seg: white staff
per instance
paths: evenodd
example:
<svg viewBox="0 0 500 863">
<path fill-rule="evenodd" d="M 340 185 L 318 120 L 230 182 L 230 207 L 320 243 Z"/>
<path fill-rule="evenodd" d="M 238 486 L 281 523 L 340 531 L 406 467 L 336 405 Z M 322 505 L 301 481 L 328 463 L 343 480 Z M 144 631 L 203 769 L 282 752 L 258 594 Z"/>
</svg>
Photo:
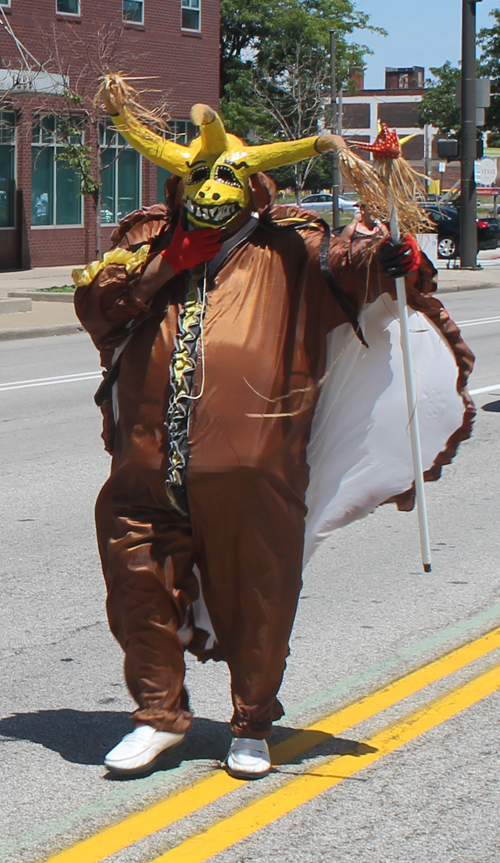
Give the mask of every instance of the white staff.
<svg viewBox="0 0 500 863">
<path fill-rule="evenodd" d="M 396 281 L 397 300 L 401 329 L 401 338 L 408 413 L 412 456 L 420 537 L 422 560 L 424 572 L 431 572 L 431 556 L 426 505 L 424 486 L 423 470 L 417 408 L 417 401 L 411 350 L 405 278 L 400 276 Z M 395 243 L 399 242 L 400 234 L 396 209 L 390 200 L 390 222 L 391 238 Z"/>
<path fill-rule="evenodd" d="M 389 130 L 387 124 L 380 123 L 379 133 L 373 143 L 361 142 L 352 142 L 356 148 L 371 152 L 374 159 L 374 165 L 369 178 L 366 162 L 362 167 L 351 155 L 351 161 L 346 163 L 348 177 L 368 205 L 372 205 L 374 212 L 384 212 L 389 204 L 391 238 L 396 244 L 401 239 L 395 202 L 401 201 L 405 211 L 405 222 L 413 227 L 411 232 L 427 221 L 418 205 L 420 195 L 419 182 L 420 178 L 402 156 L 402 147 L 413 135 L 399 139 L 396 130 Z M 401 338 L 414 476 L 423 566 L 425 572 L 431 572 L 431 559 L 423 478 L 423 470 L 417 412 L 417 402 L 411 353 L 405 281 L 404 277 L 396 278 L 397 299 L 401 328 Z M 348 151 L 340 150 L 341 156 Z"/>
</svg>

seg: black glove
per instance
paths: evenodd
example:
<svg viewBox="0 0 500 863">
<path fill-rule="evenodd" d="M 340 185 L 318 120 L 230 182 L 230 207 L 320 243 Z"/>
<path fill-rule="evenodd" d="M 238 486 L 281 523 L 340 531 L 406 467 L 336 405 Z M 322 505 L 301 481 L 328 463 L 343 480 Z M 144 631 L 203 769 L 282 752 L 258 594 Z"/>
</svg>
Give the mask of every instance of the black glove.
<svg viewBox="0 0 500 863">
<path fill-rule="evenodd" d="M 387 240 L 382 243 L 380 247 L 380 257 L 384 273 L 395 278 L 401 277 L 415 271 L 419 268 L 421 260 L 421 252 L 417 242 L 411 235 L 404 235 L 401 239 L 399 243 L 395 243 L 391 240 Z"/>
</svg>

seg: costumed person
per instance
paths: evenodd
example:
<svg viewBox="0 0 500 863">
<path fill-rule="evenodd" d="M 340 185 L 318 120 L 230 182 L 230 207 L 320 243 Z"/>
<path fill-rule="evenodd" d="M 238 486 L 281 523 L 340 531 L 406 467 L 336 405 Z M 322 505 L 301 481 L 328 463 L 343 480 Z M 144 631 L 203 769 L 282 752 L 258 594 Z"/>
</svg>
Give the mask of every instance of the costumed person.
<svg viewBox="0 0 500 863">
<path fill-rule="evenodd" d="M 191 116 L 201 133 L 188 147 L 165 139 L 147 126 L 133 90 L 118 76 L 107 76 L 100 96 L 123 137 L 148 158 L 171 171 L 167 204 L 145 208 L 127 216 L 112 236 L 114 249 L 76 275 L 76 312 L 101 354 L 106 375 L 96 398 L 104 413 L 104 444 L 113 457 L 110 477 L 102 489 L 96 505 L 97 536 L 108 593 L 107 608 L 111 630 L 124 650 L 126 682 L 138 708 L 132 716 L 134 728 L 104 759 L 109 770 L 124 776 L 144 772 L 162 751 L 182 741 L 193 720 L 184 681 L 186 647 L 203 660 L 213 656 L 229 665 L 234 709 L 226 768 L 234 777 L 263 777 L 271 768 L 267 739 L 273 722 L 284 714 L 278 697 L 306 559 L 325 535 L 390 499 L 411 509 L 412 475 L 394 298 L 394 277 L 405 274 L 409 302 L 416 315 L 424 460 L 428 478 L 436 478 L 470 430 L 472 410 L 464 389 L 473 358 L 440 303 L 429 296 L 435 289 L 435 270 L 408 235 L 398 245 L 366 237 L 352 242 L 330 237 L 327 224 L 296 206 L 274 206 L 275 185 L 262 171 L 338 148 L 345 171 L 371 181 L 367 196 L 381 194 L 372 168 L 348 150 L 342 139 L 327 135 L 254 147 L 227 133 L 217 113 L 207 106 L 195 105 Z"/>
</svg>

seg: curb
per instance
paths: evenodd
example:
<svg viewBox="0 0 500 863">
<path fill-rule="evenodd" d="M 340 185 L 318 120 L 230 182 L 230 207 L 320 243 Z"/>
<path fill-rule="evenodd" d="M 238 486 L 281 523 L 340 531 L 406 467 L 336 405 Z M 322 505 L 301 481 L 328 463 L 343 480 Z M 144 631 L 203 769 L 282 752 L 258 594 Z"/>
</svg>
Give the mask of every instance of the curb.
<svg viewBox="0 0 500 863">
<path fill-rule="evenodd" d="M 68 324 L 63 324 L 25 328 L 0 330 L 0 342 L 5 341 L 25 339 L 30 339 L 40 337 L 47 337 L 59 335 L 66 335 L 85 332 L 84 328 L 81 324 L 73 323 Z M 472 285 L 439 287 L 436 293 L 438 297 L 443 294 L 450 293 L 454 293 L 500 287 L 500 283 L 489 282 L 481 285 L 476 284 Z M 31 297 L 33 292 L 26 292 L 22 293 L 14 292 L 9 296 L 22 297 L 20 296 Z M 67 295 L 68 299 L 64 302 L 73 301 L 73 295 Z M 38 294 L 37 299 L 41 299 Z"/>
<path fill-rule="evenodd" d="M 66 292 L 64 293 L 45 293 L 40 290 L 34 290 L 32 291 L 9 291 L 7 295 L 10 298 L 28 298 L 35 301 L 52 302 L 59 302 L 74 303 L 74 294 Z M 500 288 L 500 281 L 496 282 L 487 282 L 480 284 L 475 283 L 459 285 L 460 284 L 449 284 L 443 281 L 442 286 L 438 286 L 438 293 L 443 293 L 478 290 L 483 289 L 496 288 Z"/>
<path fill-rule="evenodd" d="M 448 293 L 453 293 L 486 289 L 495 288 L 500 288 L 500 282 L 487 282 L 483 284 L 453 285 L 446 285 L 445 282 L 441 288 L 439 285 L 439 280 L 438 285 L 437 295 Z"/>
<path fill-rule="evenodd" d="M 61 292 L 59 293 L 55 292 L 49 293 L 42 290 L 36 290 L 32 291 L 9 291 L 7 296 L 10 298 L 28 298 L 35 301 L 41 301 L 73 303 L 74 301 L 74 293 L 66 292 Z"/>
<path fill-rule="evenodd" d="M 10 297 L 6 298 L 0 298 L 0 315 L 24 312 L 32 312 L 32 303 L 30 299 L 24 298 L 15 298 Z"/>
<path fill-rule="evenodd" d="M 5 341 L 25 339 L 30 339 L 40 337 L 46 337 L 79 333 L 86 332 L 81 324 L 72 323 L 70 324 L 63 324 L 25 328 L 0 330 L 0 341 Z"/>
</svg>

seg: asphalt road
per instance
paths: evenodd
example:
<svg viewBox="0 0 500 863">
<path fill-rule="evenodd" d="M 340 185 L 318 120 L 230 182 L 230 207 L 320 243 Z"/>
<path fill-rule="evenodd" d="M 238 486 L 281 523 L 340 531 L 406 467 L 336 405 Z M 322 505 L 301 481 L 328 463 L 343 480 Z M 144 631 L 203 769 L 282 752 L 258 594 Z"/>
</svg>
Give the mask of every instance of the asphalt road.
<svg viewBox="0 0 500 863">
<path fill-rule="evenodd" d="M 0 853 L 2 863 L 44 860 L 75 843 L 212 773 L 227 751 L 230 708 L 225 667 L 189 661 L 188 683 L 197 719 L 184 746 L 164 758 L 160 769 L 148 778 L 126 782 L 110 782 L 101 765 L 103 754 L 126 732 L 131 700 L 123 684 L 121 654 L 106 628 L 103 590 L 93 531 L 93 502 L 110 466 L 100 443 L 100 419 L 91 399 L 97 383 L 97 355 L 86 335 L 0 343 L 0 433 L 2 554 L 0 562 L 2 593 L 0 749 L 2 763 Z M 141 827 L 133 845 L 118 841 L 112 862 L 153 861 L 195 832 L 215 824 L 202 840 L 202 850 L 183 844 L 173 862 L 213 859 L 220 863 L 256 861 L 366 863 L 491 863 L 499 858 L 500 826 L 498 790 L 500 672 L 484 698 L 468 695 L 467 683 L 500 661 L 497 645 L 480 651 L 439 678 L 425 670 L 425 688 L 412 686 L 387 703 L 374 696 L 348 724 L 337 724 L 335 741 L 317 731 L 317 748 L 287 760 L 269 779 L 213 794 L 205 808 L 195 801 L 182 820 L 165 828 L 172 802 L 151 834 Z M 273 742 L 285 741 L 296 730 L 461 645 L 469 644 L 500 623 L 499 520 L 500 288 L 443 297 L 454 319 L 465 323 L 464 334 L 479 358 L 471 388 L 499 387 L 476 395 L 479 409 L 475 435 L 439 483 L 427 487 L 434 572 L 421 574 L 416 516 L 386 507 L 331 537 L 307 568 L 286 678 L 280 695 L 288 713 L 273 733 Z M 391 721 L 399 735 L 402 717 L 458 687 L 448 719 L 444 703 L 425 710 L 425 730 L 412 718 L 415 736 L 387 755 L 377 735 Z M 326 779 L 329 769 L 342 775 L 342 758 L 328 768 L 330 759 L 353 747 L 360 764 L 341 782 Z M 66 863 L 106 859 L 103 837 L 100 852 L 82 849 Z M 298 780 L 284 795 L 289 802 L 297 785 L 296 806 L 284 807 L 283 783 Z M 265 826 L 275 805 L 281 817 Z M 364 749 L 352 741 L 376 741 Z M 219 818 L 226 838 L 218 840 Z M 375 751 L 373 764 L 362 761 Z"/>
</svg>

